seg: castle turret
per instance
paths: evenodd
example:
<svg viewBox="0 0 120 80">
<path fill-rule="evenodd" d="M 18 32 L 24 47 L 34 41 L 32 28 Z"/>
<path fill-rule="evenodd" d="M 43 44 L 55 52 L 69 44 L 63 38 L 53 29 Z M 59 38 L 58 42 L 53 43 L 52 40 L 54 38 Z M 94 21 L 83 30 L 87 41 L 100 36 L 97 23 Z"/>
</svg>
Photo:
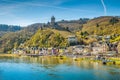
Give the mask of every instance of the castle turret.
<svg viewBox="0 0 120 80">
<path fill-rule="evenodd" d="M 51 18 L 51 25 L 53 25 L 54 27 L 55 23 L 55 17 L 53 15 Z"/>
<path fill-rule="evenodd" d="M 49 27 L 56 29 L 60 29 L 60 27 L 57 23 L 56 21 L 55 23 L 55 17 L 53 15 L 51 18 L 51 22 L 49 23 L 48 24 Z"/>
</svg>

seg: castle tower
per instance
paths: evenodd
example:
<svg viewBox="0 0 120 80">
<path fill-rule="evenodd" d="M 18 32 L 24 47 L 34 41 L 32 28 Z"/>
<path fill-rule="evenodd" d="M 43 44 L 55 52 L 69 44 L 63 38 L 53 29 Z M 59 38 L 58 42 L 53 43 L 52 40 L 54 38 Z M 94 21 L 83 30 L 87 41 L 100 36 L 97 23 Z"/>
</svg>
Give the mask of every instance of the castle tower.
<svg viewBox="0 0 120 80">
<path fill-rule="evenodd" d="M 51 25 L 53 25 L 54 27 L 55 23 L 55 17 L 53 15 L 51 18 Z"/>
</svg>

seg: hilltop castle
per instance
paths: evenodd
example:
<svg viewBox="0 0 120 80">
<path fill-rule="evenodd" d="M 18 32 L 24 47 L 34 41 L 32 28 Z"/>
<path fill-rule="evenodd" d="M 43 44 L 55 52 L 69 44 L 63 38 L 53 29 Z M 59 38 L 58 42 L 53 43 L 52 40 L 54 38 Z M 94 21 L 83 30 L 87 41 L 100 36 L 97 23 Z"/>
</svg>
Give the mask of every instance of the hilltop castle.
<svg viewBox="0 0 120 80">
<path fill-rule="evenodd" d="M 51 21 L 47 23 L 47 25 L 46 26 L 50 28 L 58 29 L 62 29 L 62 26 L 61 28 L 55 20 L 55 17 L 53 15 L 51 18 Z"/>
<path fill-rule="evenodd" d="M 64 30 L 64 28 L 63 28 L 55 21 L 55 17 L 53 15 L 51 18 L 51 21 L 46 24 L 44 24 L 40 27 L 43 28 L 51 28 L 55 29 Z"/>
</svg>

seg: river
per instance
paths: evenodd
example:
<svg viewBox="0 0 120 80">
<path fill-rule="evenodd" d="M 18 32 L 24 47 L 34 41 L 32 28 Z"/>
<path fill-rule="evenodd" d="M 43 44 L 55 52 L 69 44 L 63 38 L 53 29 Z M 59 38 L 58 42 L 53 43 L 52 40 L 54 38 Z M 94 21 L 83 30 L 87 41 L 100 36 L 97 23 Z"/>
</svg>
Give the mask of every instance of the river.
<svg viewBox="0 0 120 80">
<path fill-rule="evenodd" d="M 74 61 L 73 59 L 69 58 L 62 59 L 53 57 L 0 57 L 0 80 L 120 80 L 120 64 L 119 66 L 113 65 L 103 65 L 101 64 L 102 63 L 94 62 L 87 60 Z"/>
</svg>

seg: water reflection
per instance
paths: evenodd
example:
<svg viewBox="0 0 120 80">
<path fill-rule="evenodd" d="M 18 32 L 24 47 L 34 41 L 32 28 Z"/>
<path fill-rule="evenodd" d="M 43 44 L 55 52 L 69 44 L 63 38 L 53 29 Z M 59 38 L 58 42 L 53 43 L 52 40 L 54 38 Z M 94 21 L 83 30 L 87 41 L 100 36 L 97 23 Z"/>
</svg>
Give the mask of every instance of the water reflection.
<svg viewBox="0 0 120 80">
<path fill-rule="evenodd" d="M 95 62 L 87 60 L 74 61 L 74 60 L 70 58 L 60 59 L 62 58 L 53 57 L 49 57 L 43 56 L 45 57 L 0 57 L 0 80 L 9 80 L 3 76 L 11 76 L 11 78 L 10 80 L 15 80 L 14 77 L 12 77 L 15 73 L 17 78 L 18 77 L 22 77 L 21 80 L 54 80 L 58 79 L 65 80 L 71 79 L 74 80 L 82 79 L 87 80 L 91 79 L 92 80 L 120 80 L 120 67 L 118 66 L 113 65 L 109 66 L 105 66 L 97 62 Z M 26 77 L 25 79 L 22 75 L 25 75 Z M 8 72 L 11 72 L 11 74 L 8 74 Z M 28 76 L 31 75 L 32 75 L 32 77 Z"/>
</svg>

